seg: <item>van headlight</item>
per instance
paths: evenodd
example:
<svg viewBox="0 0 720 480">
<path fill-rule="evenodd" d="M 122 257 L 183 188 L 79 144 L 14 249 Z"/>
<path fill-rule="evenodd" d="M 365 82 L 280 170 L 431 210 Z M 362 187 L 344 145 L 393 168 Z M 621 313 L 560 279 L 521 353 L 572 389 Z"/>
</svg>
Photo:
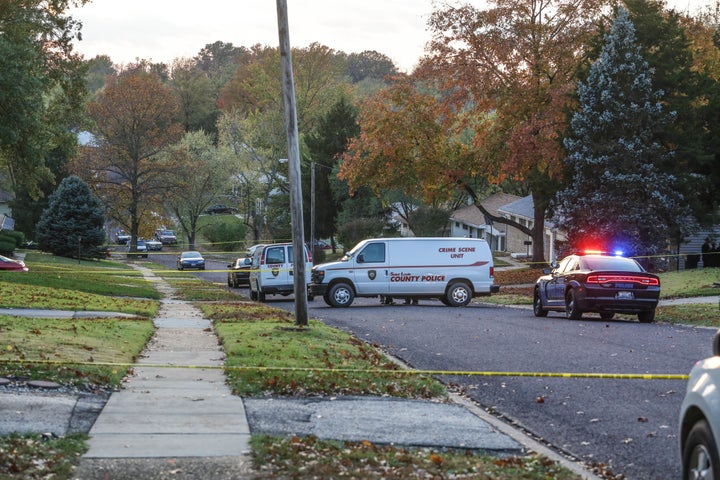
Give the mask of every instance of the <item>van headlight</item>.
<svg viewBox="0 0 720 480">
<path fill-rule="evenodd" d="M 312 271 L 311 278 L 313 283 L 323 283 L 325 273 L 324 270 L 314 269 Z"/>
</svg>

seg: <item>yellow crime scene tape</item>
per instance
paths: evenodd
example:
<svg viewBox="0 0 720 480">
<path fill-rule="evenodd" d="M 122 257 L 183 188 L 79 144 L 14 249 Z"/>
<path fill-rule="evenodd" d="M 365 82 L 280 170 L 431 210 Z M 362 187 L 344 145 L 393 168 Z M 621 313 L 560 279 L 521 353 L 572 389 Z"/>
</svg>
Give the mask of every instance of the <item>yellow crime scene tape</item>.
<svg viewBox="0 0 720 480">
<path fill-rule="evenodd" d="M 357 369 L 302 367 L 260 366 L 214 366 L 135 363 L 93 362 L 76 362 L 12 360 L 0 360 L 0 364 L 66 365 L 99 366 L 131 368 L 169 368 L 200 369 L 234 371 L 247 371 L 268 372 L 272 371 L 289 372 L 330 373 L 350 373 L 396 375 L 434 375 L 457 376 L 500 377 L 528 377 L 561 378 L 612 379 L 637 380 L 687 380 L 690 376 L 686 374 L 634 374 L 612 373 L 552 372 L 486 371 L 417 370 Z"/>
</svg>

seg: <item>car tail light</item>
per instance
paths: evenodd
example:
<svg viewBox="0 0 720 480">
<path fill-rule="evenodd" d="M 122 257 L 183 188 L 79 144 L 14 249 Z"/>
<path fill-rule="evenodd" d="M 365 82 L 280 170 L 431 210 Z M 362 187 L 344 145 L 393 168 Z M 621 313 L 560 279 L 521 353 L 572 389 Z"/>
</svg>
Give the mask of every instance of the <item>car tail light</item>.
<svg viewBox="0 0 720 480">
<path fill-rule="evenodd" d="M 494 267 L 490 267 L 489 274 L 490 277 L 494 277 Z"/>
<path fill-rule="evenodd" d="M 630 275 L 589 275 L 586 282 L 596 284 L 619 283 L 635 283 L 646 286 L 659 286 L 660 283 L 658 278 L 640 276 Z"/>
</svg>

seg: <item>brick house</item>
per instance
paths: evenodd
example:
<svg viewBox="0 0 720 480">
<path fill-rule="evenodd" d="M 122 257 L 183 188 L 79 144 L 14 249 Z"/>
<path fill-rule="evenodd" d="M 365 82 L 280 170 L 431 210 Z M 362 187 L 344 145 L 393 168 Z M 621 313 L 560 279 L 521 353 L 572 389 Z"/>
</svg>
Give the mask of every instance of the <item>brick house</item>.
<svg viewBox="0 0 720 480">
<path fill-rule="evenodd" d="M 516 257 L 526 257 L 532 254 L 532 238 L 518 229 L 506 224 L 494 224 L 482 214 L 480 210 L 472 204 L 452 212 L 451 219 L 451 236 L 485 238 L 493 251 L 500 251 L 507 252 Z M 480 203 L 493 215 L 506 218 L 532 229 L 534 223 L 533 200 L 531 195 L 524 197 L 507 194 L 495 194 Z M 556 259 L 558 243 L 565 241 L 565 236 L 550 223 L 546 221 L 545 228 L 545 259 L 551 262 Z"/>
</svg>

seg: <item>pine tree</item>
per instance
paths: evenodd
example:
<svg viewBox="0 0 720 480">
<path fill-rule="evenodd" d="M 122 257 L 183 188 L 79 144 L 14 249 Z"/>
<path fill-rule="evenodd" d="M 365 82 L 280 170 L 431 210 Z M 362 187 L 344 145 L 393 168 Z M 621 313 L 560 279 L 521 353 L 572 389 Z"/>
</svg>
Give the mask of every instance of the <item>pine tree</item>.
<svg viewBox="0 0 720 480">
<path fill-rule="evenodd" d="M 86 183 L 76 176 L 71 176 L 62 180 L 56 191 L 50 196 L 48 208 L 43 211 L 41 218 L 36 227 L 37 240 L 41 249 L 59 256 L 74 258 L 82 257 L 86 258 L 101 257 L 103 253 L 103 244 L 105 239 L 103 207 L 99 201 L 92 193 Z"/>
<path fill-rule="evenodd" d="M 599 57 L 591 67 L 587 79 L 578 85 L 579 108 L 572 118 L 570 135 L 565 140 L 568 156 L 565 162 L 571 174 L 566 188 L 558 193 L 557 220 L 566 231 L 571 248 L 581 248 L 591 245 L 609 249 L 621 248 L 631 255 L 651 255 L 664 249 L 668 240 L 677 236 L 681 219 L 687 214 L 682 195 L 677 192 L 675 177 L 658 168 L 672 158 L 657 140 L 658 132 L 674 115 L 664 113 L 660 100 L 663 92 L 652 90 L 652 71 L 642 57 L 635 41 L 634 27 L 625 9 L 620 8 Z"/>
</svg>

